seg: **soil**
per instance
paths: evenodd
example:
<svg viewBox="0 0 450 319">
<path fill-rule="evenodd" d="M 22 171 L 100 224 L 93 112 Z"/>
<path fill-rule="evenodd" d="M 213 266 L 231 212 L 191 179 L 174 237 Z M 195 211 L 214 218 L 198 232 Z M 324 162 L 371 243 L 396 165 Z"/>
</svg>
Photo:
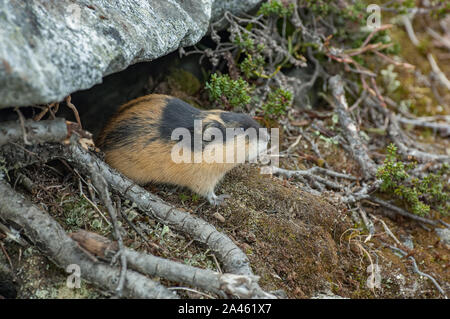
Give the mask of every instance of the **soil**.
<svg viewBox="0 0 450 319">
<path fill-rule="evenodd" d="M 260 174 L 258 166 L 242 165 L 229 172 L 216 192 L 232 195 L 222 207 L 213 207 L 188 190 L 162 185 L 150 185 L 146 187 L 175 206 L 203 218 L 231 237 L 248 256 L 255 274 L 261 277 L 260 284 L 266 291 L 283 290 L 289 298 L 309 298 L 322 294 L 353 298 L 442 298 L 431 281 L 416 274 L 408 260 L 397 255 L 384 245 L 394 243 L 380 225 L 376 225 L 377 232 L 368 242 L 364 242 L 368 234 L 362 223 L 352 219 L 352 213 L 334 201 L 332 195 L 319 197 L 300 190 L 293 181 L 286 181 L 270 176 Z M 17 291 L 17 298 L 100 298 L 109 296 L 83 280 L 81 289 L 72 290 L 66 287 L 67 273 L 53 264 L 34 247 L 25 248 L 13 243 L 5 242 L 4 247 L 13 266 L 13 271 L 3 272 Z M 94 208 L 80 196 L 75 176 L 64 177 L 55 172 L 62 172 L 63 167 L 54 164 L 55 169 L 29 167 L 23 172 L 31 178 L 37 187 L 33 200 L 47 209 L 69 232 L 81 228 L 111 236 L 111 230 Z M 216 270 L 221 269 L 212 253 L 202 245 L 192 241 L 187 237 L 142 216 L 128 203 L 124 203 L 124 209 L 129 219 L 143 231 L 146 240 L 137 234 L 123 221 L 125 244 L 135 249 L 200 267 Z M 384 220 L 393 233 L 402 241 L 411 240 L 414 246 L 411 255 L 415 257 L 420 270 L 433 276 L 448 294 L 450 280 L 448 250 L 433 231 L 421 228 L 417 223 L 402 219 L 393 220 L 379 216 L 381 209 L 374 207 L 372 212 Z M 366 282 L 371 273 L 367 270 L 371 262 L 367 254 L 380 267 L 381 283 L 380 288 L 368 289 Z M 0 264 L 9 265 L 5 254 L 0 254 Z M 202 297 L 194 293 L 181 292 L 182 297 Z M 169 287 L 178 284 L 161 280 Z M 88 194 L 88 190 L 82 186 L 82 191 Z"/>
</svg>

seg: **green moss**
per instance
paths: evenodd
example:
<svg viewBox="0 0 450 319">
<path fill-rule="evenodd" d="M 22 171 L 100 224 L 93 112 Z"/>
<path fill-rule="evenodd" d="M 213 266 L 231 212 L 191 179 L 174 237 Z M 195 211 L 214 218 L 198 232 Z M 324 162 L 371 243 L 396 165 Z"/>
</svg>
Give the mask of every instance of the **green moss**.
<svg viewBox="0 0 450 319">
<path fill-rule="evenodd" d="M 65 281 L 64 281 L 57 286 L 53 286 L 37 289 L 35 292 L 33 297 L 39 299 L 79 299 L 94 298 L 98 298 L 101 296 L 94 291 L 88 288 L 82 280 L 80 288 L 71 289 L 67 287 Z"/>
<path fill-rule="evenodd" d="M 181 69 L 173 69 L 167 79 L 169 86 L 174 87 L 180 90 L 189 95 L 194 95 L 201 89 L 201 84 L 199 80 L 191 73 L 185 70 Z"/>
<path fill-rule="evenodd" d="M 109 234 L 111 227 L 100 215 L 84 197 L 75 197 L 70 200 L 64 203 L 63 206 L 65 222 L 70 231 L 76 231 L 81 228 L 87 228 L 95 232 L 105 235 Z"/>
<path fill-rule="evenodd" d="M 205 250 L 207 251 L 196 253 L 198 254 L 193 254 L 190 252 L 187 253 L 185 259 L 184 258 L 184 263 L 191 266 L 196 267 L 204 268 L 212 270 L 217 270 L 214 261 L 209 253 L 209 250 Z"/>
</svg>

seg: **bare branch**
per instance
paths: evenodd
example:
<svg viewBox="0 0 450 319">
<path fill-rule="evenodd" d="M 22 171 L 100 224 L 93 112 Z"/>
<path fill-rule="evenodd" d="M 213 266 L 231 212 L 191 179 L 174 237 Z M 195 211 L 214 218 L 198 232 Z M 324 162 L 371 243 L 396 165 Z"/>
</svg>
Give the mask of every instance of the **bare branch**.
<svg viewBox="0 0 450 319">
<path fill-rule="evenodd" d="M 339 117 L 339 122 L 343 130 L 344 137 L 349 143 L 353 158 L 357 161 L 361 168 L 364 178 L 368 179 L 376 175 L 376 165 L 368 155 L 366 150 L 359 137 L 357 126 L 351 118 L 348 112 L 348 105 L 345 97 L 344 84 L 340 76 L 337 75 L 330 78 L 329 82 L 332 92 L 337 113 Z"/>
<path fill-rule="evenodd" d="M 247 256 L 236 246 L 230 238 L 219 232 L 214 227 L 203 220 L 190 215 L 189 213 L 175 209 L 162 201 L 159 197 L 148 192 L 111 168 L 102 161 L 81 147 L 77 142 L 73 141 L 69 147 L 69 150 L 64 152 L 64 156 L 69 158 L 70 161 L 83 172 L 89 174 L 90 169 L 89 165 L 95 165 L 100 173 L 112 188 L 123 196 L 136 204 L 138 208 L 151 217 L 165 224 L 190 235 L 199 241 L 208 245 L 211 250 L 217 253 L 220 260 L 222 261 L 227 272 L 244 275 L 253 275 L 249 263 Z"/>
<path fill-rule="evenodd" d="M 27 237 L 47 256 L 64 269 L 70 265 L 79 265 L 82 277 L 100 287 L 109 291 L 114 291 L 120 274 L 117 269 L 103 263 L 93 261 L 65 232 L 60 225 L 47 214 L 31 203 L 21 195 L 16 192 L 4 181 L 0 179 L 0 218 L 7 222 L 11 222 L 22 227 Z M 133 271 L 127 271 L 124 289 L 124 296 L 132 298 L 178 298 L 175 294 L 159 284 Z"/>
<path fill-rule="evenodd" d="M 398 147 L 399 151 L 405 156 L 409 156 L 417 159 L 421 161 L 431 161 L 446 162 L 450 162 L 450 156 L 444 155 L 432 154 L 415 149 L 406 145 L 403 141 L 402 131 L 401 130 L 397 118 L 394 114 L 389 112 L 388 116 L 389 116 L 390 121 L 389 125 L 388 130 L 390 136 L 394 142 Z"/>
<path fill-rule="evenodd" d="M 91 176 L 93 183 L 95 187 L 98 191 L 102 200 L 106 207 L 108 211 L 113 225 L 114 231 L 114 237 L 118 243 L 119 249 L 118 255 L 120 256 L 121 267 L 121 271 L 119 281 L 116 290 L 118 297 L 122 297 L 123 289 L 125 282 L 127 267 L 127 261 L 125 256 L 123 253 L 124 249 L 124 245 L 117 218 L 117 214 L 115 208 L 113 207 L 111 199 L 109 195 L 108 188 L 107 184 L 103 177 L 95 169 L 95 165 L 91 165 Z"/>
<path fill-rule="evenodd" d="M 437 79 L 440 83 L 443 86 L 448 90 L 450 90 L 450 81 L 446 76 L 444 72 L 442 72 L 432 54 L 428 52 L 427 57 L 427 58 L 430 64 L 431 68 Z"/>
<path fill-rule="evenodd" d="M 125 247 L 123 250 L 123 254 L 126 258 L 129 267 L 146 275 L 160 277 L 173 281 L 194 286 L 219 295 L 223 297 L 227 294 L 241 298 L 275 298 L 275 296 L 264 292 L 257 284 L 259 277 L 255 276 L 247 276 L 231 274 L 223 274 L 206 269 L 202 269 L 144 253 L 140 253 Z M 82 245 L 82 247 L 94 254 L 98 255 L 107 260 L 111 260 L 118 250 L 117 245 L 105 238 L 97 234 L 84 231 L 79 231 L 70 235 L 71 237 Z"/>
<path fill-rule="evenodd" d="M 424 223 L 436 226 L 440 223 L 439 222 L 434 220 L 429 219 L 410 213 L 398 207 L 378 198 L 374 196 L 370 196 L 370 201 L 372 201 L 383 206 L 396 213 L 402 216 Z"/>
<path fill-rule="evenodd" d="M 398 116 L 396 116 L 398 121 L 401 123 L 420 127 L 430 128 L 439 132 L 442 136 L 447 137 L 445 136 L 450 136 L 450 124 L 446 123 L 439 123 L 426 121 L 421 119 L 422 118 L 410 119 Z"/>
<path fill-rule="evenodd" d="M 428 27 L 427 28 L 427 33 L 429 34 L 437 41 L 443 46 L 445 46 L 449 51 L 450 49 L 450 38 L 441 36 L 441 35 L 432 29 Z"/>
<path fill-rule="evenodd" d="M 402 18 L 402 22 L 404 25 L 407 33 L 410 39 L 414 46 L 418 46 L 420 43 L 416 36 L 410 19 L 407 15 L 404 15 L 400 18 Z"/>
<path fill-rule="evenodd" d="M 375 182 L 371 183 L 364 184 L 362 188 L 358 191 L 357 192 L 348 194 L 341 199 L 343 203 L 352 204 L 357 202 L 361 200 L 370 198 L 370 194 L 376 191 L 381 184 L 382 180 L 376 180 Z"/>
<path fill-rule="evenodd" d="M 64 140 L 68 135 L 68 131 L 65 120 L 61 118 L 37 122 L 30 120 L 24 121 L 24 127 L 26 132 L 27 140 L 31 143 L 58 142 Z M 17 122 L 13 121 L 11 122 L 3 122 L 0 126 L 0 146 L 12 142 L 24 141 L 24 133 L 21 126 Z"/>
</svg>

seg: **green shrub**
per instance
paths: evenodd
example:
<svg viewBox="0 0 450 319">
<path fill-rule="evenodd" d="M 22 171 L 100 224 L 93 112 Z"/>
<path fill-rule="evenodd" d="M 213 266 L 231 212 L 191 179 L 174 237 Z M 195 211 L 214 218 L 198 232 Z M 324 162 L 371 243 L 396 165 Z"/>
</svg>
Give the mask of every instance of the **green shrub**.
<svg viewBox="0 0 450 319">
<path fill-rule="evenodd" d="M 241 78 L 237 80 L 233 80 L 227 75 L 218 75 L 217 73 L 213 73 L 210 80 L 205 86 L 209 93 L 211 100 L 216 101 L 220 101 L 223 106 L 228 107 L 243 107 L 251 101 L 250 92 L 251 94 L 251 88 L 247 82 Z"/>
<path fill-rule="evenodd" d="M 267 101 L 262 107 L 266 117 L 277 118 L 280 116 L 285 114 L 286 110 L 292 103 L 293 96 L 291 92 L 280 88 L 279 88 L 274 91 L 270 92 L 268 95 Z"/>
<path fill-rule="evenodd" d="M 243 35 L 237 35 L 232 38 L 232 42 L 238 46 L 239 48 L 245 52 L 250 52 L 255 51 L 254 40 L 246 33 L 241 34 Z"/>
<path fill-rule="evenodd" d="M 294 4 L 292 3 L 291 2 L 288 6 L 278 1 L 273 0 L 262 4 L 260 8 L 257 13 L 259 15 L 261 14 L 267 17 L 270 16 L 274 16 L 283 17 L 292 15 L 294 8 Z"/>
<path fill-rule="evenodd" d="M 246 57 L 239 65 L 241 71 L 245 76 L 247 78 L 254 78 L 259 77 L 263 74 L 264 70 L 265 61 L 261 54 L 256 54 L 252 55 L 250 54 L 246 54 Z"/>
<path fill-rule="evenodd" d="M 377 175 L 382 181 L 380 188 L 381 192 L 389 194 L 395 198 L 403 201 L 410 209 L 413 213 L 421 216 L 428 215 L 431 206 L 441 213 L 446 214 L 450 211 L 450 193 L 447 193 L 444 175 L 448 173 L 448 166 L 444 165 L 442 169 L 436 174 L 429 174 L 421 180 L 412 177 L 408 174 L 407 170 L 414 168 L 415 164 L 410 164 L 406 165 L 402 162 L 398 160 L 396 145 L 390 144 L 387 148 L 387 156 L 383 164 L 378 170 Z"/>
</svg>

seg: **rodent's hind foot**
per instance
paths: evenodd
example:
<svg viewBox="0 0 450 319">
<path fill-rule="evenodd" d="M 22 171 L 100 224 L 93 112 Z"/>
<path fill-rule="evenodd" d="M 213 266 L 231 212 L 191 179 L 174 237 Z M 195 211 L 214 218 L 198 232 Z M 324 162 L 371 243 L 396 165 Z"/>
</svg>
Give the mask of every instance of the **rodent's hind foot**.
<svg viewBox="0 0 450 319">
<path fill-rule="evenodd" d="M 226 198 L 227 199 L 231 197 L 231 196 L 227 194 L 217 195 L 213 194 L 215 193 L 213 192 L 209 194 L 208 193 L 207 199 L 210 204 L 214 206 L 219 206 L 224 204 Z"/>
</svg>

